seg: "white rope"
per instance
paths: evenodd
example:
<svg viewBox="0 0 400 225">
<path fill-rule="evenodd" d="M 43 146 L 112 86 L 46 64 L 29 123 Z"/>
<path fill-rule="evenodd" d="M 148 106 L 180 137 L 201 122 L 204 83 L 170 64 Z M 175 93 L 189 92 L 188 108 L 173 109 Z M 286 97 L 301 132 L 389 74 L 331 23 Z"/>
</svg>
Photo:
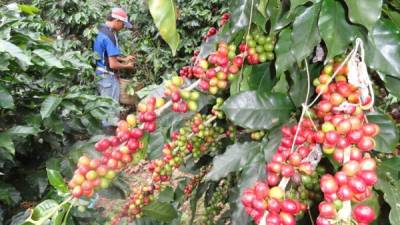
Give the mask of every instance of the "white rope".
<svg viewBox="0 0 400 225">
<path fill-rule="evenodd" d="M 348 65 L 349 70 L 348 79 L 349 83 L 359 88 L 361 92 L 360 101 L 361 99 L 361 109 L 366 110 L 371 109 L 374 104 L 375 98 L 371 80 L 370 79 L 367 68 L 364 58 L 365 58 L 365 53 L 364 49 L 363 42 L 359 37 L 356 40 L 355 54 L 350 58 Z M 367 105 L 363 105 L 363 103 L 370 96 L 371 100 Z"/>
</svg>

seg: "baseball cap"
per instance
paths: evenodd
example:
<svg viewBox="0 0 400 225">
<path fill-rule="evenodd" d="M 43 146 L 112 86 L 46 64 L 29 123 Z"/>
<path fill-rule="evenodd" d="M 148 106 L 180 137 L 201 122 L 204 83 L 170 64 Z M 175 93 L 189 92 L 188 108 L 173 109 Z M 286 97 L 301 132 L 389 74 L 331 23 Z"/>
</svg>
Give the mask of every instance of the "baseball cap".
<svg viewBox="0 0 400 225">
<path fill-rule="evenodd" d="M 127 13 L 121 8 L 116 7 L 111 10 L 111 16 L 112 18 L 120 20 L 124 22 L 124 24 L 125 28 L 130 29 L 132 28 L 132 24 L 129 22 Z"/>
</svg>

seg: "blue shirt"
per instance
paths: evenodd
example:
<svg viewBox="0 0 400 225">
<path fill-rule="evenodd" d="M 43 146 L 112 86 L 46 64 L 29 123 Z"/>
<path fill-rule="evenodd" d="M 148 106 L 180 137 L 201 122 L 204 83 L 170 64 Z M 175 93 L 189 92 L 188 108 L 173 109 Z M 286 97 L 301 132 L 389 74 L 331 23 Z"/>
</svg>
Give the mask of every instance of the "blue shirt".
<svg viewBox="0 0 400 225">
<path fill-rule="evenodd" d="M 93 46 L 93 50 L 98 54 L 99 58 L 96 62 L 96 66 L 106 68 L 105 61 L 105 55 L 108 55 L 108 57 L 118 56 L 122 54 L 118 46 L 118 44 L 116 45 L 112 42 L 108 36 L 101 32 L 99 32 Z M 99 74 L 101 73 L 97 72 L 95 73 Z"/>
</svg>

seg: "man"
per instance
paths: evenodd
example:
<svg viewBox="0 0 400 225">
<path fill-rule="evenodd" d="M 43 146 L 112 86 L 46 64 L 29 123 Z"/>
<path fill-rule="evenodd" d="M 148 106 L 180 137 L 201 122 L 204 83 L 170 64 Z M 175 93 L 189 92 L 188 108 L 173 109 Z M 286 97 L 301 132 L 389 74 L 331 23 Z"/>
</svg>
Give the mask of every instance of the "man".
<svg viewBox="0 0 400 225">
<path fill-rule="evenodd" d="M 118 70 L 127 69 L 133 69 L 134 65 L 135 57 L 131 56 L 124 57 L 121 55 L 121 51 L 118 45 L 117 33 L 124 28 L 130 29 L 132 26 L 129 22 L 127 13 L 122 8 L 113 8 L 108 16 L 105 24 L 98 26 L 99 33 L 94 43 L 93 50 L 98 54 L 99 58 L 96 62 L 96 74 L 99 79 L 98 82 L 98 88 L 101 96 L 108 96 L 112 98 L 117 102 L 119 102 L 119 96 L 120 92 L 119 83 L 117 72 Z M 113 125 L 113 121 L 102 121 L 103 126 L 107 127 Z M 116 119 L 118 119 L 118 113 L 116 113 Z"/>
</svg>

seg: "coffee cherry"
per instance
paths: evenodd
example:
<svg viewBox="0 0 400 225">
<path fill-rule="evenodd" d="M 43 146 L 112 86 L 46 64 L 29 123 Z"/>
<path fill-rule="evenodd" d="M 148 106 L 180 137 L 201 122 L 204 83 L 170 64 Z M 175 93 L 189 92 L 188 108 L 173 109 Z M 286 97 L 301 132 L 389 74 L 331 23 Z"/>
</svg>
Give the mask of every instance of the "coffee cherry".
<svg viewBox="0 0 400 225">
<path fill-rule="evenodd" d="M 83 192 L 83 190 L 81 186 L 78 186 L 74 187 L 72 191 L 72 195 L 76 198 L 80 198 L 82 196 Z"/>
<path fill-rule="evenodd" d="M 331 219 L 335 217 L 336 215 L 336 210 L 335 206 L 331 203 L 325 202 L 321 202 L 319 205 L 319 210 L 320 216 L 324 217 L 325 218 Z"/>
<path fill-rule="evenodd" d="M 282 206 L 281 210 L 284 212 L 294 215 L 298 213 L 300 209 L 299 210 L 298 204 L 294 201 L 290 199 L 286 199 L 282 202 Z"/>
<path fill-rule="evenodd" d="M 355 220 L 359 223 L 364 223 L 368 224 L 375 220 L 375 213 L 373 209 L 369 206 L 363 205 L 357 205 L 353 210 L 352 215 Z"/>
<path fill-rule="evenodd" d="M 284 191 L 279 187 L 274 187 L 272 188 L 271 188 L 269 192 L 269 196 L 270 198 L 274 198 L 278 200 L 282 199 L 284 195 Z"/>
</svg>

